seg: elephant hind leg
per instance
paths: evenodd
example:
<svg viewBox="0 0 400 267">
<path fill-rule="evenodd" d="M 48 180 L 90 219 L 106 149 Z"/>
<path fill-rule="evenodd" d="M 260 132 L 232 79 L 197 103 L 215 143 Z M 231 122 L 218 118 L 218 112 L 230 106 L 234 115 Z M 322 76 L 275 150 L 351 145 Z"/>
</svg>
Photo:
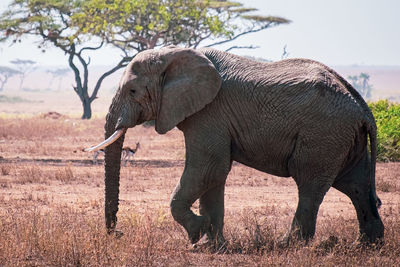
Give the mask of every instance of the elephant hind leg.
<svg viewBox="0 0 400 267">
<path fill-rule="evenodd" d="M 374 192 L 374 185 L 371 184 L 369 162 L 368 152 L 366 150 L 362 158 L 353 169 L 337 179 L 333 185 L 333 187 L 347 195 L 351 200 L 356 210 L 360 231 L 360 240 L 364 242 L 378 243 L 384 238 L 384 226 L 378 213 L 376 200 Z"/>
<path fill-rule="evenodd" d="M 298 206 L 288 235 L 284 238 L 283 243 L 289 242 L 291 238 L 302 240 L 307 242 L 313 237 L 315 233 L 317 216 L 320 204 L 321 204 L 325 195 L 332 185 L 340 170 L 343 161 L 346 156 L 343 152 L 348 144 L 340 144 L 330 140 L 333 134 L 326 134 L 318 138 L 314 135 L 312 139 L 307 135 L 299 136 L 295 148 L 291 157 L 288 162 L 288 171 L 295 181 L 298 187 Z"/>
<path fill-rule="evenodd" d="M 298 193 L 299 197 L 298 204 L 294 218 L 289 232 L 284 238 L 281 245 L 287 245 L 292 239 L 297 240 L 303 240 L 307 242 L 313 237 L 315 233 L 316 225 L 317 214 L 325 194 L 329 190 L 330 186 L 328 183 L 318 183 L 319 180 L 314 179 L 307 183 L 304 183 L 298 186 Z"/>
</svg>

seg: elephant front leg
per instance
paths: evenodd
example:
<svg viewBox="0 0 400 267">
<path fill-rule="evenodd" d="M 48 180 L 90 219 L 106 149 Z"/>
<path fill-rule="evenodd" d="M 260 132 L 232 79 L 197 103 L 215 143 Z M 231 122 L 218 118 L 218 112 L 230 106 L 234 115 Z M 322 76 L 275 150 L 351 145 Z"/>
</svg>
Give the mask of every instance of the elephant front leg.
<svg viewBox="0 0 400 267">
<path fill-rule="evenodd" d="M 191 243 L 195 244 L 207 233 L 207 239 L 214 243 L 216 241 L 224 243 L 222 232 L 223 228 L 224 206 L 224 191 L 225 181 L 230 168 L 229 161 L 227 166 L 214 163 L 211 168 L 207 163 L 201 167 L 192 167 L 186 166 L 180 181 L 176 187 L 172 196 L 170 206 L 172 215 L 175 220 L 184 227 L 188 234 Z M 193 213 L 191 209 L 192 204 L 200 197 L 200 216 Z"/>
<path fill-rule="evenodd" d="M 206 231 L 207 237 L 202 244 L 207 247 L 211 247 L 218 251 L 225 247 L 225 240 L 223 236 L 224 214 L 224 196 L 225 182 L 210 189 L 200 197 L 200 214 L 210 219 L 210 226 L 207 232 Z"/>
<path fill-rule="evenodd" d="M 195 170 L 186 167 L 180 181 L 173 192 L 170 204 L 171 212 L 174 220 L 184 227 L 188 234 L 189 239 L 192 244 L 197 243 L 202 236 L 210 229 L 210 218 L 204 215 L 199 216 L 193 213 L 191 209 L 192 204 L 203 194 L 206 189 L 202 184 L 200 180 L 197 176 Z"/>
<path fill-rule="evenodd" d="M 187 125 L 181 125 L 184 129 L 186 149 L 186 160 L 184 172 L 172 196 L 170 206 L 172 215 L 176 221 L 184 227 L 188 234 L 191 243 L 195 244 L 205 235 L 210 240 L 214 240 L 218 236 L 222 238 L 222 233 L 224 209 L 224 187 L 227 176 L 231 168 L 230 146 L 231 140 L 222 131 L 217 131 L 218 127 L 207 128 L 212 126 L 207 119 L 206 131 L 200 131 L 197 123 L 190 124 L 188 119 Z M 192 204 L 200 197 L 200 217 L 191 211 Z"/>
</svg>

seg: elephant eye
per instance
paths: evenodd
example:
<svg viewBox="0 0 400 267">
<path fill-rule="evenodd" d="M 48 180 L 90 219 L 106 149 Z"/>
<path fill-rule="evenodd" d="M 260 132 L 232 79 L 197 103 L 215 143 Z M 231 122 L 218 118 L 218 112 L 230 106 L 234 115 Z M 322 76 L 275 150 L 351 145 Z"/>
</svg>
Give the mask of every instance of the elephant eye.
<svg viewBox="0 0 400 267">
<path fill-rule="evenodd" d="M 131 89 L 130 92 L 131 96 L 135 96 L 134 95 L 136 91 L 137 90 Z"/>
</svg>

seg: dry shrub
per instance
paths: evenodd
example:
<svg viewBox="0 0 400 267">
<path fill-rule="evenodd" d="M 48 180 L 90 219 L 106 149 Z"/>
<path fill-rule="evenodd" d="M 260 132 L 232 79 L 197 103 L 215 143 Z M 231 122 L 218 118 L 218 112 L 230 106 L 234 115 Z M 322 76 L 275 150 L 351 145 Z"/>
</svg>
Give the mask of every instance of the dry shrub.
<svg viewBox="0 0 400 267">
<path fill-rule="evenodd" d="M 17 176 L 15 182 L 20 184 L 33 183 L 41 183 L 45 182 L 45 180 L 43 176 L 43 172 L 40 167 L 35 165 L 30 165 L 32 166 L 28 166 L 20 168 L 18 170 Z"/>
<path fill-rule="evenodd" d="M 27 118 L 0 118 L 0 138 L 3 138 L 7 140 L 16 140 L 20 139 L 27 140 L 55 140 L 61 136 L 73 135 L 77 135 L 79 132 L 84 131 L 92 124 L 88 123 L 85 123 L 79 120 L 67 119 L 60 119 L 56 120 L 52 119 L 48 119 L 38 116 L 39 117 Z"/>
<path fill-rule="evenodd" d="M 54 179 L 58 181 L 60 181 L 64 183 L 70 183 L 76 180 L 76 178 L 70 166 L 66 166 L 66 167 L 56 169 L 54 173 Z"/>
<path fill-rule="evenodd" d="M 14 165 L 9 165 L 5 168 L 9 175 L 5 177 L 9 183 L 24 184 L 32 184 L 36 183 L 41 184 L 51 184 L 51 181 L 57 181 L 66 184 L 77 182 L 78 178 L 82 178 L 86 181 L 90 181 L 94 179 L 86 179 L 89 178 L 93 178 L 94 175 L 88 171 L 83 172 L 83 174 L 79 174 L 79 167 L 76 167 L 68 165 L 63 167 L 40 165 L 42 164 L 35 165 L 22 166 Z M 94 173 L 98 176 L 103 175 L 102 172 L 100 175 L 98 171 Z"/>
<path fill-rule="evenodd" d="M 63 183 L 70 183 L 76 181 L 76 177 L 73 172 L 70 166 L 45 169 L 37 165 L 32 165 L 24 167 L 18 169 L 18 173 L 15 182 L 20 184 L 33 183 L 48 183 L 52 180 L 59 181 Z"/>
<path fill-rule="evenodd" d="M 0 174 L 3 176 L 11 175 L 10 174 L 13 168 L 13 166 L 9 164 L 3 164 L 5 165 L 1 165 L 0 168 Z"/>
<path fill-rule="evenodd" d="M 378 181 L 376 185 L 377 190 L 383 192 L 395 192 L 399 190 L 399 189 L 395 181 Z"/>
<path fill-rule="evenodd" d="M 104 229 L 102 217 L 99 213 L 94 217 L 86 216 L 77 211 L 60 207 L 57 212 L 41 212 L 37 210 L 26 210 L 19 212 L 10 210 L 0 216 L 1 225 L 0 232 L 1 247 L 0 266 L 114 266 L 145 266 L 164 265 L 168 259 L 167 255 L 175 250 L 176 242 L 169 242 L 165 239 L 169 237 L 176 239 L 174 235 L 165 234 L 166 229 L 173 229 L 171 220 L 160 220 L 157 214 L 155 216 L 148 214 L 138 216 L 138 223 L 130 224 L 126 219 L 121 223 L 124 227 L 124 235 L 119 239 L 112 235 L 107 235 Z"/>
<path fill-rule="evenodd" d="M 11 186 L 8 180 L 6 179 L 0 179 L 0 189 L 3 188 L 3 189 L 6 188 L 10 188 Z M 1 198 L 0 196 L 0 203 L 2 199 L 4 199 L 4 197 L 5 196 L 2 196 L 3 198 Z"/>
<path fill-rule="evenodd" d="M 279 236 L 273 228 L 274 224 L 266 218 L 259 215 L 261 214 L 249 209 L 245 209 L 239 216 L 239 220 L 234 223 L 227 224 L 226 231 L 228 234 L 229 245 L 228 243 L 228 251 L 235 253 L 244 253 L 249 254 L 254 253 L 258 253 L 266 251 L 270 251 L 274 249 Z"/>
</svg>

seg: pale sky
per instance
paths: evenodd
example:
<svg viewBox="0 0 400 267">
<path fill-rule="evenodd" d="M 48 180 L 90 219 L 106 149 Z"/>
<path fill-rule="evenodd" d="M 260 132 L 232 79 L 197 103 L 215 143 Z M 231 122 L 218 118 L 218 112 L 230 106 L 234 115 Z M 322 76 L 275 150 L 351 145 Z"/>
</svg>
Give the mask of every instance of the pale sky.
<svg viewBox="0 0 400 267">
<path fill-rule="evenodd" d="M 234 53 L 276 60 L 280 59 L 285 44 L 290 57 L 311 58 L 332 66 L 339 65 L 400 65 L 400 0 L 394 0 L 295 0 L 240 0 L 247 7 L 254 7 L 260 10 L 253 14 L 280 16 L 289 19 L 292 23 L 272 28 L 253 34 L 248 35 L 228 44 L 227 47 L 234 45 L 256 45 L 261 47 L 253 50 L 233 50 Z M 32 38 L 20 44 L 10 46 L 4 43 L 0 43 L 0 65 L 8 65 L 10 60 L 17 58 L 34 60 L 40 65 L 58 65 L 67 67 L 67 57 L 61 52 L 56 49 L 51 49 L 44 53 L 40 52 Z M 91 54 L 92 65 L 115 65 L 119 59 L 119 51 L 107 49 Z M 0 0 L 0 13 L 5 10 L 10 0 Z M 221 46 L 215 48 L 226 49 L 226 47 Z"/>
</svg>

